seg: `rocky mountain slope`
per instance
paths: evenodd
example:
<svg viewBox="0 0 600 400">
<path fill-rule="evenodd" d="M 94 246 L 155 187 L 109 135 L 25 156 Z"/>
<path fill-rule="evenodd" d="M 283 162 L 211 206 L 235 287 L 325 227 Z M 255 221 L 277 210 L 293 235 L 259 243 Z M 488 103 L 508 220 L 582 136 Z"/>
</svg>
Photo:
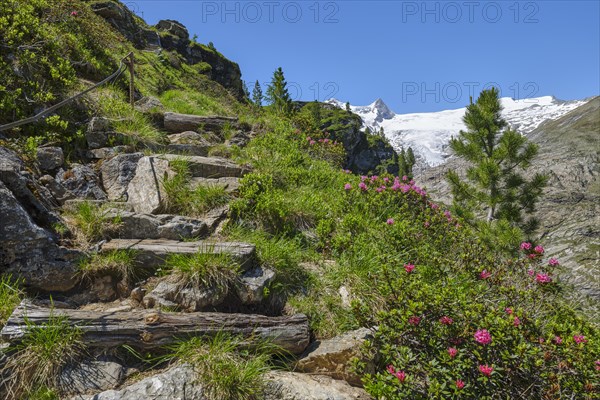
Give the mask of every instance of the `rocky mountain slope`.
<svg viewBox="0 0 600 400">
<path fill-rule="evenodd" d="M 462 108 L 437 112 L 423 113 L 399 114 L 394 113 L 380 98 L 368 106 L 350 106 L 351 110 L 362 118 L 364 126 L 369 126 L 375 133 L 382 127 L 386 136 L 397 152 L 403 147 L 412 147 L 422 167 L 439 165 L 443 163 L 448 156 L 448 142 L 451 136 L 456 134 L 465 127 L 462 121 L 466 108 Z M 563 101 L 550 96 L 517 100 L 502 97 L 501 101 L 504 108 L 503 116 L 513 128 L 523 133 L 529 133 L 545 121 L 555 119 L 584 104 L 588 100 Z M 345 104 L 335 99 L 327 101 L 341 108 L 345 108 Z"/>
<path fill-rule="evenodd" d="M 539 205 L 538 216 L 542 223 L 539 233 L 547 248 L 548 255 L 561 258 L 564 269 L 564 277 L 573 283 L 580 289 L 598 299 L 600 298 L 600 229 L 600 124 L 600 97 L 596 97 L 574 109 L 555 120 L 546 121 L 527 134 L 528 138 L 540 146 L 539 156 L 535 160 L 532 166 L 532 172 L 548 173 L 550 180 Z M 449 158 L 443 165 L 426 169 L 417 176 L 417 180 L 426 185 L 433 195 L 447 202 L 451 201 L 448 185 L 444 179 L 445 171 L 450 169 L 465 170 L 464 162 L 455 158 Z"/>
</svg>

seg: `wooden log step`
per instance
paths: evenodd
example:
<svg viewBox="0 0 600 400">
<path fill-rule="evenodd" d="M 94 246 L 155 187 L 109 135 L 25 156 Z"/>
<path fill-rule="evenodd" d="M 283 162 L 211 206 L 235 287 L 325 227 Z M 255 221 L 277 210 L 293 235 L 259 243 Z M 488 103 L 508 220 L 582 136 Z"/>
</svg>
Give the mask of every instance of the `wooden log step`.
<svg viewBox="0 0 600 400">
<path fill-rule="evenodd" d="M 262 341 L 269 340 L 294 354 L 301 354 L 309 344 L 309 329 L 307 316 L 300 314 L 291 316 L 269 317 L 259 315 L 197 312 L 193 313 L 169 313 L 152 310 L 139 310 L 120 312 L 99 312 L 69 309 L 52 309 L 34 305 L 25 299 L 13 312 L 0 334 L 4 341 L 15 342 L 21 341 L 28 332 L 29 326 L 47 323 L 51 316 L 65 316 L 72 325 L 79 327 L 82 331 L 85 344 L 94 348 L 111 348 L 124 345 L 146 350 L 174 343 L 178 340 L 196 336 L 213 335 L 219 331 Z"/>
<path fill-rule="evenodd" d="M 225 158 L 213 157 L 191 156 L 184 156 L 172 154 L 165 154 L 157 157 L 171 161 L 181 159 L 185 159 L 188 163 L 191 174 L 195 177 L 210 178 L 215 179 L 227 177 L 241 177 L 250 171 L 249 169 L 236 164 Z"/>
<path fill-rule="evenodd" d="M 150 268 L 157 268 L 164 264 L 164 261 L 169 254 L 187 254 L 192 255 L 197 253 L 218 254 L 225 254 L 231 256 L 234 260 L 240 264 L 242 271 L 247 271 L 257 264 L 255 246 L 247 243 L 239 242 L 216 242 L 204 241 L 182 242 L 173 240 L 155 239 L 145 239 L 141 240 L 131 239 L 114 239 L 103 244 L 101 248 L 101 252 L 130 249 L 136 251 L 136 261 L 145 267 Z"/>
<path fill-rule="evenodd" d="M 216 116 L 201 116 L 166 112 L 164 115 L 164 127 L 166 131 L 173 133 L 179 133 L 187 131 L 194 131 L 198 132 L 203 131 L 220 132 L 227 123 L 234 128 L 237 126 L 238 119 L 234 117 Z"/>
</svg>

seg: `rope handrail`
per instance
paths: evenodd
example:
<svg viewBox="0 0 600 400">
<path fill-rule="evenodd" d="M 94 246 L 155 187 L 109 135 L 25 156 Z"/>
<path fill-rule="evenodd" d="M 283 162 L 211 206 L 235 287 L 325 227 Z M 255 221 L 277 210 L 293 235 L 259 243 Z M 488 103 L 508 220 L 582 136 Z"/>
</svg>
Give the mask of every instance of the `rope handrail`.
<svg viewBox="0 0 600 400">
<path fill-rule="evenodd" d="M 118 69 L 112 74 L 100 82 L 83 91 L 52 106 L 31 117 L 3 125 L 0 125 L 0 132 L 3 131 L 21 126 L 38 120 L 50 113 L 56 110 L 93 90 L 119 76 L 124 72 L 124 60 L 131 57 L 133 53 L 130 53 L 121 59 Z"/>
</svg>

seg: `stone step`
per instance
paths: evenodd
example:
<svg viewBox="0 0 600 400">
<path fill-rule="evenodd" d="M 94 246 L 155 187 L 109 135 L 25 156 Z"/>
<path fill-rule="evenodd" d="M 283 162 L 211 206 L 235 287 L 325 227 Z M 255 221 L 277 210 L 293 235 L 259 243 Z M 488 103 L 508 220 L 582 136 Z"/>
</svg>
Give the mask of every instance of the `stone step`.
<svg viewBox="0 0 600 400">
<path fill-rule="evenodd" d="M 195 177 L 197 178 L 192 178 L 190 183 L 192 187 L 205 186 L 220 186 L 224 188 L 226 193 L 238 193 L 240 185 L 239 178 L 233 177 L 227 177 L 214 179 L 208 178 Z"/>
<path fill-rule="evenodd" d="M 233 128 L 237 126 L 238 119 L 234 117 L 214 116 L 201 116 L 166 112 L 164 115 L 164 127 L 166 131 L 173 133 L 178 133 L 188 131 L 204 131 L 221 132 L 224 126 L 228 124 Z"/>
<path fill-rule="evenodd" d="M 229 177 L 241 177 L 250 171 L 248 168 L 236 164 L 225 158 L 215 157 L 192 156 L 184 157 L 184 159 L 189 163 L 190 171 L 193 177 L 211 178 L 214 179 Z M 182 155 L 167 154 L 163 155 L 158 155 L 155 157 L 171 161 L 181 159 Z"/>
<path fill-rule="evenodd" d="M 205 146 L 190 144 L 181 144 L 173 143 L 166 146 L 165 150 L 169 153 L 185 155 L 194 156 L 207 156 L 211 146 Z"/>
<path fill-rule="evenodd" d="M 114 239 L 101 245 L 101 252 L 105 252 L 117 250 L 134 250 L 136 253 L 136 258 L 137 262 L 147 268 L 157 268 L 164 264 L 164 261 L 169 254 L 185 254 L 192 255 L 197 253 L 214 254 L 225 254 L 231 256 L 235 261 L 239 263 L 243 273 L 253 268 L 257 263 L 255 246 L 247 243 L 239 242 L 218 242 L 204 241 L 184 242 L 172 240 L 160 239 L 144 239 L 140 240 L 130 239 Z"/>
<path fill-rule="evenodd" d="M 116 236 L 121 239 L 168 239 L 173 240 L 196 239 L 204 238 L 208 236 L 211 230 L 206 222 L 200 219 L 190 218 L 177 215 L 162 214 L 158 215 L 146 214 L 142 214 L 116 209 L 107 210 L 106 216 L 110 218 L 119 218 L 121 223 L 115 232 Z M 211 225 L 215 223 L 210 219 L 208 219 Z"/>
</svg>

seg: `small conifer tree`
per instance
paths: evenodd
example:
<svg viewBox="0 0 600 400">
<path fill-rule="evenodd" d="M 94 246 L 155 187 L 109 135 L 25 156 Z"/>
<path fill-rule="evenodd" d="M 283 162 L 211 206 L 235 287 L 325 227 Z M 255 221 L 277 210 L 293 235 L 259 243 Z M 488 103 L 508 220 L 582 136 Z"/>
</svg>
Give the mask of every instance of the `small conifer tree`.
<svg viewBox="0 0 600 400">
<path fill-rule="evenodd" d="M 263 94 L 262 89 L 258 80 L 255 83 L 252 94 L 252 101 L 254 105 L 258 108 L 262 107 L 263 98 L 264 98 Z"/>
<path fill-rule="evenodd" d="M 449 171 L 447 177 L 452 190 L 454 207 L 457 212 L 468 219 L 473 219 L 478 213 L 484 213 L 487 223 L 498 220 L 508 222 L 511 226 L 521 228 L 527 235 L 538 227 L 538 221 L 532 216 L 537 202 L 547 182 L 547 177 L 541 174 L 529 175 L 527 170 L 538 151 L 537 145 L 528 142 L 526 138 L 509 127 L 501 115 L 502 108 L 497 88 L 482 91 L 476 102 L 468 105 L 463 121 L 468 129 L 450 140 L 450 147 L 454 154 L 467 161 L 470 165 L 466 173 L 466 180 L 461 180 L 456 171 Z"/>
<path fill-rule="evenodd" d="M 287 84 L 281 66 L 274 73 L 270 84 L 267 89 L 266 96 L 269 103 L 273 111 L 278 115 L 289 115 L 292 111 L 292 101 L 287 88 Z"/>
</svg>

